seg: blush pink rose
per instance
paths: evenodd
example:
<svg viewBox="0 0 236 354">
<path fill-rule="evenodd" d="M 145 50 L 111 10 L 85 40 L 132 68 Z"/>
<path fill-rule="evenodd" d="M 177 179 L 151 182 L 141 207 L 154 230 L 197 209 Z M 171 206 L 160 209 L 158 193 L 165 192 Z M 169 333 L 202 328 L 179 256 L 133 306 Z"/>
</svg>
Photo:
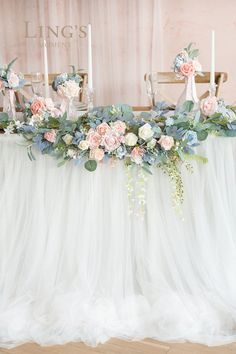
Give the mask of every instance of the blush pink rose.
<svg viewBox="0 0 236 354">
<path fill-rule="evenodd" d="M 195 70 L 193 65 L 192 62 L 188 62 L 190 63 L 183 63 L 180 67 L 180 71 L 182 75 L 188 77 L 194 74 Z"/>
<path fill-rule="evenodd" d="M 96 132 L 102 136 L 103 136 L 111 129 L 109 125 L 105 122 L 104 122 L 100 124 L 99 124 L 96 129 Z"/>
<path fill-rule="evenodd" d="M 218 106 L 217 99 L 214 95 L 213 97 L 209 96 L 201 101 L 200 106 L 202 114 L 206 116 L 210 116 L 214 114 L 217 110 Z"/>
<path fill-rule="evenodd" d="M 117 135 L 117 133 L 113 131 L 110 132 L 104 136 L 102 143 L 102 144 L 108 152 L 109 151 L 113 151 L 119 147 L 120 145 L 119 135 Z"/>
<path fill-rule="evenodd" d="M 139 147 L 134 147 L 136 148 L 133 148 L 130 157 L 131 155 L 131 160 L 137 164 L 141 164 L 142 162 L 142 158 L 144 154 L 144 150 L 143 149 Z"/>
<path fill-rule="evenodd" d="M 89 131 L 87 136 L 86 139 L 89 143 L 90 148 L 93 149 L 97 148 L 100 144 L 101 143 L 101 139 L 102 139 L 100 134 L 93 129 L 89 129 L 91 130 Z"/>
<path fill-rule="evenodd" d="M 56 139 L 56 131 L 54 130 L 50 130 L 52 131 L 45 132 L 44 135 L 44 139 L 52 143 L 54 143 Z"/>
<path fill-rule="evenodd" d="M 115 123 L 114 121 L 113 128 L 116 132 L 120 134 L 124 134 L 126 129 L 126 124 L 123 122 L 119 120 L 118 119 Z"/>
<path fill-rule="evenodd" d="M 101 161 L 103 159 L 104 155 L 104 151 L 102 149 L 98 148 L 91 150 L 90 153 L 90 157 L 91 159 L 95 159 L 97 161 Z"/>
<path fill-rule="evenodd" d="M 31 104 L 30 108 L 33 115 L 36 115 L 41 109 L 45 108 L 45 105 L 43 101 L 41 100 L 36 100 Z"/>
<path fill-rule="evenodd" d="M 169 151 L 167 150 L 171 150 L 171 149 L 174 145 L 174 141 L 173 137 L 164 135 L 162 135 L 158 141 L 158 142 L 164 150 Z"/>
</svg>

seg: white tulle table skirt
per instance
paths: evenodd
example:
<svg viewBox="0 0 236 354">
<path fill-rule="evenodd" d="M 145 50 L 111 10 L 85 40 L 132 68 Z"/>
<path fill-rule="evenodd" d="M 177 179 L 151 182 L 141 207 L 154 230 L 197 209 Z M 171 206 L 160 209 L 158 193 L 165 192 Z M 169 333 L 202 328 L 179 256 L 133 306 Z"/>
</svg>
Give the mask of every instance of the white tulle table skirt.
<svg viewBox="0 0 236 354">
<path fill-rule="evenodd" d="M 18 136 L 0 136 L 0 347 L 9 347 L 30 341 L 45 345 L 63 343 L 70 341 L 83 341 L 92 346 L 114 337 L 134 340 L 149 337 L 165 341 L 181 341 L 186 340 L 214 345 L 236 341 L 236 139 L 224 138 L 212 138 L 202 144 L 200 151 L 210 159 L 208 165 L 194 164 L 194 174 L 183 171 L 185 189 L 184 222 L 174 211 L 171 204 L 169 179 L 158 169 L 147 181 L 147 209 L 144 218 L 128 214 L 129 206 L 126 187 L 126 175 L 122 162 L 113 167 L 108 164 L 99 165 L 98 171 L 89 173 L 81 166 L 76 166 L 72 163 L 59 168 L 51 157 L 38 155 L 34 163 L 28 159 L 25 149 L 17 144 L 22 141 Z"/>
</svg>

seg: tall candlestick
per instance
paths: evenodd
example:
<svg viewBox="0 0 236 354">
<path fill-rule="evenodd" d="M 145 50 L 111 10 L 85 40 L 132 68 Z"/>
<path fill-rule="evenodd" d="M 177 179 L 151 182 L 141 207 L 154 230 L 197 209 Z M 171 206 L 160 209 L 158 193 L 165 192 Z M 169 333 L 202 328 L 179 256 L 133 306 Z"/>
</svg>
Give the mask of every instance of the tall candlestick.
<svg viewBox="0 0 236 354">
<path fill-rule="evenodd" d="M 91 28 L 91 24 L 88 24 L 87 28 L 88 30 L 88 34 L 87 32 L 88 38 L 88 89 L 92 91 L 93 89 L 93 80 L 92 63 L 92 45 Z"/>
<path fill-rule="evenodd" d="M 212 30 L 211 37 L 211 64 L 210 81 L 210 89 L 211 91 L 215 91 L 215 32 L 216 31 Z"/>
<path fill-rule="evenodd" d="M 49 98 L 49 89 L 48 72 L 48 61 L 47 50 L 46 41 L 44 38 L 44 76 L 45 92 L 45 97 L 48 98 Z"/>
</svg>

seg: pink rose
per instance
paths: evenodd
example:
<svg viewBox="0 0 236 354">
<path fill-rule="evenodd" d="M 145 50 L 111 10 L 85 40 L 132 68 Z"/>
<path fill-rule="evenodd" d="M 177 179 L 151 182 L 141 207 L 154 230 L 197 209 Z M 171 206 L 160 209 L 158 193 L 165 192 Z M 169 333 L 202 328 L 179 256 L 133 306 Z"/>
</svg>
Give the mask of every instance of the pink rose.
<svg viewBox="0 0 236 354">
<path fill-rule="evenodd" d="M 101 161 L 103 159 L 104 155 L 104 151 L 102 149 L 98 148 L 91 150 L 90 151 L 90 157 L 91 159 L 95 159 L 97 161 Z"/>
<path fill-rule="evenodd" d="M 194 74 L 195 70 L 193 65 L 192 62 L 188 62 L 190 63 L 183 63 L 180 67 L 180 71 L 182 75 L 188 77 Z"/>
<path fill-rule="evenodd" d="M 206 98 L 202 100 L 201 99 L 200 107 L 202 114 L 206 116 L 210 116 L 214 114 L 217 110 L 218 106 L 217 99 L 214 95 L 213 97 L 210 96 Z"/>
<path fill-rule="evenodd" d="M 10 87 L 13 88 L 17 88 L 19 85 L 19 77 L 13 72 L 12 71 L 8 77 L 8 82 Z"/>
<path fill-rule="evenodd" d="M 137 164 L 141 164 L 142 162 L 142 158 L 144 154 L 144 150 L 143 149 L 139 147 L 135 147 L 135 149 L 134 147 L 131 153 L 131 160 Z"/>
<path fill-rule="evenodd" d="M 30 108 L 33 115 L 36 115 L 41 109 L 45 108 L 45 106 L 42 100 L 36 100 L 31 104 Z"/>
<path fill-rule="evenodd" d="M 101 141 L 102 137 L 101 139 L 100 133 L 99 135 L 96 131 L 93 130 L 95 129 L 90 129 L 87 135 L 86 139 L 89 143 L 90 148 L 93 149 L 97 148 L 100 145 Z"/>
<path fill-rule="evenodd" d="M 103 136 L 111 129 L 109 125 L 105 122 L 104 122 L 100 124 L 99 124 L 96 129 L 97 133 L 101 135 L 102 136 Z"/>
<path fill-rule="evenodd" d="M 56 139 L 56 131 L 54 130 L 50 130 L 52 131 L 45 132 L 44 135 L 44 139 L 52 143 L 54 143 Z"/>
<path fill-rule="evenodd" d="M 124 134 L 126 129 L 126 124 L 123 122 L 119 120 L 118 119 L 115 123 L 114 121 L 113 128 L 116 132 L 120 134 Z"/>
<path fill-rule="evenodd" d="M 169 150 L 174 146 L 174 141 L 173 137 L 164 135 L 162 135 L 158 141 L 158 142 L 164 150 L 168 151 Z"/>
<path fill-rule="evenodd" d="M 105 149 L 108 151 L 113 151 L 119 147 L 120 146 L 120 142 L 119 137 L 116 132 L 112 131 L 110 132 L 104 136 L 102 143 L 103 146 L 105 146 Z"/>
</svg>

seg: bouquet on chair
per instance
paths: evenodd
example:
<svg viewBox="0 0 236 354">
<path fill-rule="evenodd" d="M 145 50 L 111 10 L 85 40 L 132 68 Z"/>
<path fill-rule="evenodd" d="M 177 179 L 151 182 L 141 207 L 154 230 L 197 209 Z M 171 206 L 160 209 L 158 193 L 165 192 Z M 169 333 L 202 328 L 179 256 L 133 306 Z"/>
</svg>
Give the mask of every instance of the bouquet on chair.
<svg viewBox="0 0 236 354">
<path fill-rule="evenodd" d="M 3 95 L 3 111 L 7 113 L 10 118 L 15 119 L 16 115 L 15 104 L 15 92 L 23 87 L 25 83 L 23 74 L 17 74 L 12 70 L 12 66 L 17 59 L 16 57 L 15 59 L 11 61 L 8 65 L 4 65 L 4 66 L 0 68 L 0 90 Z"/>
<path fill-rule="evenodd" d="M 195 78 L 196 75 L 200 75 L 203 76 L 202 69 L 201 65 L 198 60 L 199 50 L 192 48 L 193 44 L 191 43 L 185 48 L 175 57 L 173 65 L 173 69 L 176 74 L 176 77 L 181 80 L 185 78 L 185 89 L 183 93 L 179 99 L 177 105 L 177 107 L 181 106 L 185 101 L 191 101 L 197 104 L 199 100 L 198 99 L 196 91 Z"/>
<path fill-rule="evenodd" d="M 63 73 L 55 77 L 52 83 L 52 87 L 54 91 L 56 91 L 60 98 L 62 99 L 61 109 L 62 110 L 60 111 L 67 112 L 68 119 L 73 113 L 73 99 L 79 96 L 81 89 L 82 78 L 76 71 L 74 66 L 72 66 L 73 72 L 71 73 Z"/>
</svg>

